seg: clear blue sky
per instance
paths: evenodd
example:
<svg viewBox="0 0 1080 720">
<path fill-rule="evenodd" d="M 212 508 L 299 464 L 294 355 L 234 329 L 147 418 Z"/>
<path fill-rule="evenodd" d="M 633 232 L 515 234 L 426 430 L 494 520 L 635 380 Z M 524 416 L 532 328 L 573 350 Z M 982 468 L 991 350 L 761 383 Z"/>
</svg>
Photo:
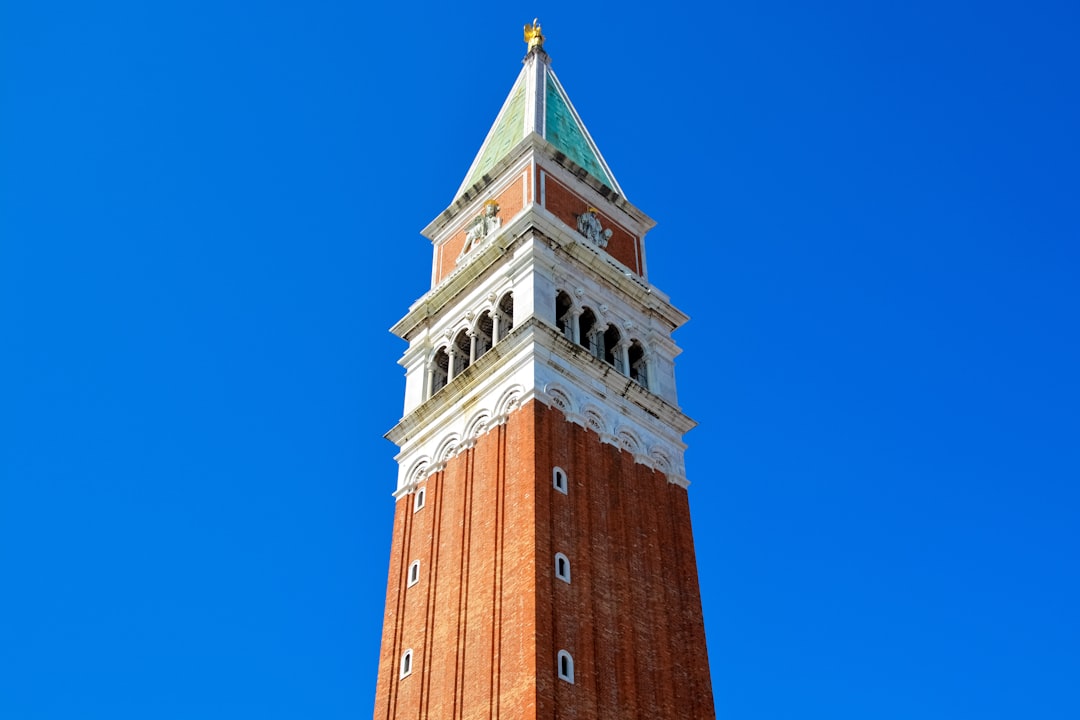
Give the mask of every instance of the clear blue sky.
<svg viewBox="0 0 1080 720">
<path fill-rule="evenodd" d="M 687 463 L 718 715 L 729 720 L 1080 718 L 1080 338 L 1080 81 L 1080 12 L 1074 2 L 704 3 L 695 11 L 674 3 L 425 4 L 340 2 L 8 2 L 0 8 L 0 719 L 369 718 L 372 710 L 395 481 L 394 446 L 382 437 L 402 412 L 401 342 L 386 331 L 427 288 L 431 248 L 418 232 L 449 203 L 520 67 L 522 24 L 539 14 L 555 68 L 630 200 L 660 223 L 647 239 L 651 279 L 693 318 L 678 334 L 681 406 L 701 424 L 688 437 Z"/>
</svg>

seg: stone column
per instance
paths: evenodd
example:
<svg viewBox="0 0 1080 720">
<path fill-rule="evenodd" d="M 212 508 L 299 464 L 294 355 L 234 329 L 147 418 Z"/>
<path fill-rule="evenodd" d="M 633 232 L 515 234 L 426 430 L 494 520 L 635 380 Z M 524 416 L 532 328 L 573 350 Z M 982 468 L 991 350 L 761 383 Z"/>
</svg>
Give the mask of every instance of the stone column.
<svg viewBox="0 0 1080 720">
<path fill-rule="evenodd" d="M 592 329 L 588 339 L 588 346 L 591 354 L 601 360 L 604 360 L 605 349 L 603 337 L 608 327 L 607 323 L 602 325 L 598 322 Z"/>
</svg>

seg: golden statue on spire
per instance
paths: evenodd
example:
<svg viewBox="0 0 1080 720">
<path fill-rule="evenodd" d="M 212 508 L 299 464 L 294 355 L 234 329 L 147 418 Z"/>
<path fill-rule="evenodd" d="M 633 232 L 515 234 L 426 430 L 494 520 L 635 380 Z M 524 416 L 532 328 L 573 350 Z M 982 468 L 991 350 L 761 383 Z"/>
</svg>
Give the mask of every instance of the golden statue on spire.
<svg viewBox="0 0 1080 720">
<path fill-rule="evenodd" d="M 529 53 L 536 49 L 543 50 L 544 37 L 541 32 L 541 25 L 535 17 L 533 23 L 524 25 L 524 39 L 527 44 Z"/>
</svg>

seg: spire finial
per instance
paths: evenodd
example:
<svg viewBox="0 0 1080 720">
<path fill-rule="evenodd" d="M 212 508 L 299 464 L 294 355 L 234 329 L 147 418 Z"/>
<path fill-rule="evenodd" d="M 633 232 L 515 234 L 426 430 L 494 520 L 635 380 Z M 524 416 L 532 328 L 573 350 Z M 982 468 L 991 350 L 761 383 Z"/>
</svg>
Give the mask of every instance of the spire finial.
<svg viewBox="0 0 1080 720">
<path fill-rule="evenodd" d="M 533 23 L 524 25 L 524 39 L 527 44 L 529 53 L 536 49 L 543 50 L 544 37 L 541 32 L 541 25 L 535 17 Z"/>
</svg>

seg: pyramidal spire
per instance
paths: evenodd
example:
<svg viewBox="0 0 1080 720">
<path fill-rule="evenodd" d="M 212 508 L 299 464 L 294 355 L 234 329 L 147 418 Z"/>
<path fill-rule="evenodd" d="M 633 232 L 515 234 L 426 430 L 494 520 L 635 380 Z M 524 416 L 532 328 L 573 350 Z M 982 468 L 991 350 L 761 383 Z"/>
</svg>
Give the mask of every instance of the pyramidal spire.
<svg viewBox="0 0 1080 720">
<path fill-rule="evenodd" d="M 550 58 L 543 48 L 544 39 L 539 22 L 525 25 L 524 36 L 529 50 L 523 61 L 524 65 L 456 194 L 455 199 L 479 181 L 519 143 L 531 134 L 536 134 L 599 181 L 625 197 L 614 176 L 550 65 Z"/>
</svg>

